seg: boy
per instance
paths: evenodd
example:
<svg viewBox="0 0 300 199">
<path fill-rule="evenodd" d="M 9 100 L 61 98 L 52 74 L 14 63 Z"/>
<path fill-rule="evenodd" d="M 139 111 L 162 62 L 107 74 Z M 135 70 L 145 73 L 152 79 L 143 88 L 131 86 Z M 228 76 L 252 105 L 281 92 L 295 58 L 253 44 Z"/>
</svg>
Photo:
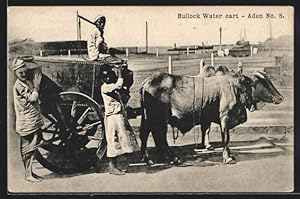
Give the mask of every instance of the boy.
<svg viewBox="0 0 300 199">
<path fill-rule="evenodd" d="M 41 73 L 36 74 L 31 82 L 27 80 L 27 69 L 24 61 L 20 58 L 16 58 L 13 62 L 13 67 L 14 73 L 17 78 L 13 87 L 14 106 L 16 114 L 16 132 L 20 134 L 20 148 L 21 154 L 25 169 L 25 180 L 31 182 L 40 182 L 41 178 L 32 172 L 32 164 L 34 156 L 35 151 L 40 140 L 41 128 L 43 125 L 43 120 L 40 112 L 39 97 L 39 90 L 41 79 Z"/>
<path fill-rule="evenodd" d="M 122 88 L 123 84 L 123 78 L 118 78 L 113 71 L 108 71 L 105 75 L 103 79 L 104 83 L 101 87 L 101 94 L 104 102 L 105 112 L 105 131 L 107 143 L 107 156 L 109 160 L 109 165 L 108 170 L 110 174 L 117 175 L 123 175 L 126 173 L 117 167 L 117 156 L 127 153 L 131 153 L 140 150 L 136 140 L 125 114 L 125 109 L 120 97 L 118 90 Z"/>
</svg>

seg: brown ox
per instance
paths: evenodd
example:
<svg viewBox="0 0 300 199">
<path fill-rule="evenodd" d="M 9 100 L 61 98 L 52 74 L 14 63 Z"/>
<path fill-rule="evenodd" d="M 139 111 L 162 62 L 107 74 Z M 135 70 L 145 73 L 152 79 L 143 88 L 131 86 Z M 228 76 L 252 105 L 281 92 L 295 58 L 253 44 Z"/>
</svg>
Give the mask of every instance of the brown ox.
<svg viewBox="0 0 300 199">
<path fill-rule="evenodd" d="M 247 100 L 246 106 L 249 110 L 253 111 L 257 110 L 257 104 L 261 102 L 271 103 L 278 104 L 282 102 L 283 101 L 283 97 L 277 90 L 267 76 L 266 73 L 257 71 L 252 75 L 254 76 L 250 79 L 249 77 L 244 76 L 248 81 L 251 85 L 253 92 L 251 92 L 251 98 Z M 202 143 L 203 147 L 209 150 L 213 150 L 212 144 L 211 146 L 210 144 L 209 137 L 210 127 L 211 123 L 205 123 L 208 125 L 203 125 L 201 126 L 202 138 Z M 216 71 L 215 76 L 222 75 L 231 75 L 237 77 L 241 72 L 240 70 L 237 74 L 235 71 L 229 69 L 225 66 L 222 65 L 217 67 L 215 71 Z"/>
<path fill-rule="evenodd" d="M 212 122 L 218 123 L 221 127 L 222 141 L 224 149 L 223 152 L 223 163 L 235 163 L 234 158 L 230 156 L 228 145 L 229 143 L 229 129 L 231 129 L 247 120 L 246 108 L 253 106 L 259 101 L 269 101 L 265 98 L 259 98 L 259 95 L 266 96 L 272 96 L 272 102 L 279 103 L 284 99 L 274 87 L 270 91 L 270 86 L 266 85 L 267 80 L 263 81 L 253 81 L 248 77 L 240 75 L 233 75 L 213 76 L 208 78 L 204 78 L 200 76 L 193 77 L 174 75 L 163 73 L 159 73 L 151 76 L 144 81 L 140 90 L 141 94 L 141 106 L 143 110 L 140 132 L 142 156 L 142 160 L 150 164 L 153 163 L 149 157 L 146 147 L 148 136 L 152 132 L 156 147 L 161 152 L 167 152 L 172 162 L 179 163 L 181 162 L 170 150 L 167 141 L 167 124 L 177 128 L 184 134 L 196 125 L 200 124 L 203 133 L 205 132 Z M 263 75 L 259 73 L 256 77 Z M 274 88 L 277 92 L 273 92 Z"/>
<path fill-rule="evenodd" d="M 172 126 L 177 128 L 183 133 L 187 132 L 197 124 L 205 125 L 209 122 L 215 122 L 221 124 L 224 149 L 223 156 L 224 162 L 229 162 L 233 161 L 229 154 L 228 146 L 229 138 L 229 130 L 239 124 L 245 122 L 247 118 L 245 106 L 245 95 L 246 91 L 251 92 L 251 88 L 249 84 L 248 89 L 242 85 L 239 78 L 235 78 L 231 76 L 215 76 L 207 78 L 172 75 L 164 73 L 159 73 L 153 75 L 145 80 L 140 91 L 142 101 L 141 105 L 144 110 L 141 123 L 140 134 L 142 145 L 141 147 L 143 160 L 151 164 L 146 148 L 147 139 L 151 130 L 157 149 L 163 152 L 167 152 L 171 158 L 175 163 L 179 161 L 177 157 L 173 155 L 169 149 L 166 136 L 168 123 Z"/>
</svg>

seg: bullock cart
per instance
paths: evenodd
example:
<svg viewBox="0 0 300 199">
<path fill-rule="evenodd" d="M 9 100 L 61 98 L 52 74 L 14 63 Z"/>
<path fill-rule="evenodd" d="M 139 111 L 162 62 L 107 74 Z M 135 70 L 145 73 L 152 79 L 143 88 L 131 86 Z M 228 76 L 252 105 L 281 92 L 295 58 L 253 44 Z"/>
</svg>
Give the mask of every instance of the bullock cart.
<svg viewBox="0 0 300 199">
<path fill-rule="evenodd" d="M 81 172 L 92 167 L 96 161 L 104 156 L 106 149 L 106 145 L 104 124 L 103 120 L 104 116 L 104 108 L 102 98 L 100 92 L 103 75 L 109 71 L 113 71 L 124 78 L 124 88 L 120 91 L 123 102 L 126 103 L 130 97 L 129 93 L 129 89 L 133 83 L 133 73 L 128 68 L 126 61 L 120 59 L 114 56 L 109 56 L 100 61 L 88 61 L 80 58 L 44 57 L 35 57 L 35 62 L 42 66 L 42 72 L 43 72 L 40 91 L 41 103 L 41 109 L 45 124 L 42 129 L 42 142 L 38 149 L 36 157 L 40 164 L 52 171 L 58 173 L 72 173 Z"/>
</svg>

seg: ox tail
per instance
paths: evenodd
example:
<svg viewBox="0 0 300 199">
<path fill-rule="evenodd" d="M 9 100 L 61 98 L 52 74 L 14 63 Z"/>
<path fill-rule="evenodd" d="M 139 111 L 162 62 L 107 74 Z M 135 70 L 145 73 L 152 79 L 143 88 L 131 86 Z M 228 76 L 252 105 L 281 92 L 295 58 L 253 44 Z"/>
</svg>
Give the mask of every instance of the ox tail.
<svg viewBox="0 0 300 199">
<path fill-rule="evenodd" d="M 145 107 L 145 103 L 144 105 L 145 101 L 145 91 L 143 87 L 144 86 L 142 86 L 139 91 L 140 95 L 140 104 L 141 112 L 142 120 L 141 120 L 142 122 L 146 120 L 147 118 L 146 110 Z"/>
<path fill-rule="evenodd" d="M 147 77 L 142 83 L 139 91 L 140 95 L 140 102 L 141 108 L 140 106 L 141 110 L 142 120 L 141 119 L 142 123 L 146 120 L 147 120 L 147 115 L 145 107 L 145 85 L 150 81 L 153 79 L 154 75 Z"/>
</svg>

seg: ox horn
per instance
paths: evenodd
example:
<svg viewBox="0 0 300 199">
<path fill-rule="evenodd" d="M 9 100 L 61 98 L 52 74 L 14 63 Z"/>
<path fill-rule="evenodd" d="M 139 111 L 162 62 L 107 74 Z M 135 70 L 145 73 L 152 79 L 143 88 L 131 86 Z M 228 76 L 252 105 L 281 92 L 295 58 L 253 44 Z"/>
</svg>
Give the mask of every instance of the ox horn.
<svg viewBox="0 0 300 199">
<path fill-rule="evenodd" d="M 265 79 L 265 76 L 261 73 L 263 72 L 257 71 L 253 74 L 263 79 Z"/>
</svg>

